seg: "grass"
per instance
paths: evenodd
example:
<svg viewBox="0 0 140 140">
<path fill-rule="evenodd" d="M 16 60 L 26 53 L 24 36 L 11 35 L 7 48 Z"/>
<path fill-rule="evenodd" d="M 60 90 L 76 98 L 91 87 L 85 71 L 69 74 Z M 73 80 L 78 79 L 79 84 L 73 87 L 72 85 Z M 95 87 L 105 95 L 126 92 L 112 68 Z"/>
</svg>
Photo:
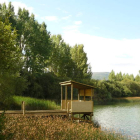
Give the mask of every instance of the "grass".
<svg viewBox="0 0 140 140">
<path fill-rule="evenodd" d="M 10 109 L 15 110 L 15 109 L 19 109 L 20 110 L 21 108 L 21 104 L 23 100 L 25 103 L 25 109 L 28 110 L 47 110 L 60 109 L 60 106 L 55 103 L 54 101 L 39 99 L 28 97 L 17 96 L 13 96 L 13 103 L 11 105 Z"/>
<path fill-rule="evenodd" d="M 113 132 L 105 132 L 101 131 L 101 129 L 94 128 L 92 124 L 84 123 L 79 123 L 73 122 L 67 119 L 56 117 L 55 118 L 49 117 L 34 117 L 14 116 L 7 116 L 6 119 L 5 127 L 2 133 L 6 136 L 10 134 L 11 135 L 12 134 L 11 140 L 12 139 L 30 139 L 39 140 L 37 139 L 46 140 L 56 140 L 54 139 L 61 140 L 86 140 L 125 140 L 127 139 L 120 134 L 116 134 Z"/>
</svg>

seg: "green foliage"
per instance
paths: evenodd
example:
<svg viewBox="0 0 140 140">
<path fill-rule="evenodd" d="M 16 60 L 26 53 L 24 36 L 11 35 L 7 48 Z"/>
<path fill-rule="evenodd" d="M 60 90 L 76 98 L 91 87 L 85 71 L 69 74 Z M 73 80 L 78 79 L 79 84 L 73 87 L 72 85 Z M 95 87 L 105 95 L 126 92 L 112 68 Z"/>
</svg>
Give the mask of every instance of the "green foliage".
<svg viewBox="0 0 140 140">
<path fill-rule="evenodd" d="M 1 59 L 0 64 L 0 105 L 4 107 L 2 108 L 7 108 L 9 103 L 10 103 L 12 99 L 12 95 L 15 94 L 16 88 L 16 81 L 23 81 L 20 77 L 19 72 L 22 66 L 21 55 L 19 48 L 16 44 L 16 39 L 17 35 L 15 30 L 12 30 L 12 28 L 8 20 L 7 21 L 6 17 L 4 23 L 0 18 L 0 61 Z M 25 86 L 21 86 L 19 93 L 20 92 L 21 92 L 24 87 Z"/>
<path fill-rule="evenodd" d="M 72 77 L 73 70 L 74 66 L 74 64 L 71 58 L 70 49 L 71 49 L 69 45 L 65 43 L 61 36 L 61 35 L 54 35 L 51 37 L 52 41 L 52 48 L 51 55 L 49 61 L 49 70 L 55 74 L 56 75 L 60 77 Z"/>
<path fill-rule="evenodd" d="M 139 75 L 138 75 L 134 78 L 135 77 L 131 74 L 132 75 L 127 74 L 123 74 L 123 77 L 121 72 L 116 74 L 115 76 L 115 71 L 114 73 L 113 69 L 109 76 L 109 80 L 108 81 L 102 80 L 104 81 L 97 81 L 99 80 L 93 81 L 93 82 L 96 88 L 97 86 L 97 89 L 95 91 L 95 98 L 98 100 L 103 100 L 101 101 L 107 100 L 111 100 L 112 98 L 125 97 L 140 96 L 140 86 Z"/>
<path fill-rule="evenodd" d="M 109 80 L 111 81 L 115 81 L 116 79 L 115 74 L 116 73 L 112 70 L 110 74 L 109 75 Z"/>
<path fill-rule="evenodd" d="M 0 20 L 0 61 L 1 59 L 0 64 L 0 70 L 3 72 L 7 71 L 11 73 L 12 73 L 16 71 L 20 63 L 20 55 L 18 46 L 16 46 L 16 41 L 15 43 L 16 37 L 17 35 L 15 30 L 13 31 L 12 32 L 12 28 L 10 24 L 10 23 L 6 22 L 8 21 L 2 22 L 1 18 Z"/>
<path fill-rule="evenodd" d="M 98 81 L 97 84 L 97 89 L 95 91 L 95 98 L 100 101 L 104 101 L 112 99 L 112 95 L 111 94 L 107 88 L 106 82 L 102 81 Z"/>
<path fill-rule="evenodd" d="M 71 49 L 71 56 L 75 66 L 74 70 L 73 74 L 74 72 L 74 79 L 79 80 L 77 81 L 81 81 L 81 79 L 91 79 L 92 74 L 90 65 L 88 64 L 87 63 L 87 55 L 84 51 L 84 47 L 81 43 L 81 45 L 77 45 L 77 44 L 72 48 Z"/>
<path fill-rule="evenodd" d="M 61 107 L 54 102 L 55 101 L 48 100 L 38 99 L 29 97 L 15 96 L 13 97 L 14 101 L 13 106 L 11 103 L 12 108 L 10 109 L 21 109 L 21 104 L 23 100 L 25 102 L 25 106 L 26 110 L 45 110 L 58 109 Z"/>
<path fill-rule="evenodd" d="M 116 81 L 121 81 L 123 78 L 121 71 L 120 73 L 117 73 L 116 76 Z"/>
<path fill-rule="evenodd" d="M 136 83 L 137 82 L 140 82 L 140 76 L 138 74 L 135 78 Z"/>
<path fill-rule="evenodd" d="M 24 68 L 32 74 L 39 73 L 43 72 L 45 67 L 47 66 L 46 60 L 47 58 L 48 60 L 51 49 L 50 40 L 50 36 L 49 32 L 47 32 L 45 23 L 39 24 L 35 19 L 33 13 L 30 17 L 28 10 L 24 9 L 23 10 L 19 8 L 18 14 L 18 18 L 16 20 L 17 24 L 16 27 L 18 31 L 17 33 L 18 33 L 17 43 L 19 44 L 24 60 Z"/>
</svg>

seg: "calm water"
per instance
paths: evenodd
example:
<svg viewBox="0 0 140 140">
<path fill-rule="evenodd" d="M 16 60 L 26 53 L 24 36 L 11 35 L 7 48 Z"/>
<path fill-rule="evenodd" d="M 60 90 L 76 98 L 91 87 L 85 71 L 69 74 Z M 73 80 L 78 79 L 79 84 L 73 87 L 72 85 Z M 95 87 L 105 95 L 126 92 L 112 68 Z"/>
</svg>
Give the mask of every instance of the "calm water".
<svg viewBox="0 0 140 140">
<path fill-rule="evenodd" d="M 120 103 L 122 104 L 112 105 L 102 105 L 94 106 L 94 117 L 93 119 L 97 120 L 100 125 L 101 125 L 101 129 L 112 129 L 116 132 L 120 132 L 124 135 L 128 135 L 131 136 L 132 139 L 136 139 L 140 140 L 140 103 Z"/>
</svg>

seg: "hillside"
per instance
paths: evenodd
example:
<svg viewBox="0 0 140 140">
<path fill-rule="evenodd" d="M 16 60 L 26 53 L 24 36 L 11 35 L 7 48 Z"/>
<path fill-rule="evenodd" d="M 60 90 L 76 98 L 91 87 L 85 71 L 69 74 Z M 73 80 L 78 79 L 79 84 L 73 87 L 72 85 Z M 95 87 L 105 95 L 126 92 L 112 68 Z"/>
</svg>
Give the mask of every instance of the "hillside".
<svg viewBox="0 0 140 140">
<path fill-rule="evenodd" d="M 93 72 L 92 79 L 101 80 L 105 79 L 108 80 L 108 77 L 110 72 Z"/>
</svg>

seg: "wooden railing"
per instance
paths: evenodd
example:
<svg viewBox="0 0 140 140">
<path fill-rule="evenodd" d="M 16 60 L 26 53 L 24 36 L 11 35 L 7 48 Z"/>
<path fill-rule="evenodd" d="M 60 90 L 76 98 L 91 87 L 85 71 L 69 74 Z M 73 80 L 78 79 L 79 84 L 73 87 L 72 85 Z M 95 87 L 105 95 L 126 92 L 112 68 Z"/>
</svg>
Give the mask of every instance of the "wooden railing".
<svg viewBox="0 0 140 140">
<path fill-rule="evenodd" d="M 85 101 L 81 100 L 83 101 L 79 100 L 72 100 L 74 101 L 69 100 L 65 101 L 67 100 L 62 100 L 62 108 L 60 109 L 64 109 L 70 112 L 78 112 L 76 113 L 81 112 L 93 112 L 93 101 Z"/>
</svg>

